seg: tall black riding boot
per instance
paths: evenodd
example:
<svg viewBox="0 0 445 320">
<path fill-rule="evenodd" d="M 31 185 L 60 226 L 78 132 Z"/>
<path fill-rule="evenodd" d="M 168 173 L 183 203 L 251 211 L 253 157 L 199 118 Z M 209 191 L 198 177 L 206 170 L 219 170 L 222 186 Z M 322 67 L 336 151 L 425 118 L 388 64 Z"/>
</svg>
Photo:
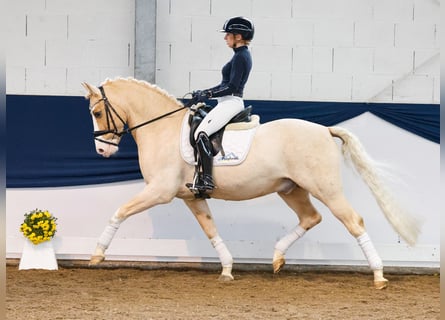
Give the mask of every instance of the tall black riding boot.
<svg viewBox="0 0 445 320">
<path fill-rule="evenodd" d="M 195 187 L 202 192 L 211 193 L 215 186 L 212 177 L 213 161 L 212 146 L 208 136 L 205 132 L 200 132 L 196 141 L 198 152 L 200 158 L 202 169 L 202 175 L 198 181 Z"/>
</svg>

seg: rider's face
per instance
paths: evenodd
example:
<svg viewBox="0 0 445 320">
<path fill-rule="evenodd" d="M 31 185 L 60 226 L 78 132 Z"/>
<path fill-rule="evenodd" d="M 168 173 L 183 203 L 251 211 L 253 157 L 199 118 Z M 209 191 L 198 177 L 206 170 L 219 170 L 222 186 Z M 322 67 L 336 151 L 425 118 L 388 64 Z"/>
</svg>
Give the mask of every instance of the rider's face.
<svg viewBox="0 0 445 320">
<path fill-rule="evenodd" d="M 240 42 L 241 40 L 242 42 L 242 38 L 241 36 L 237 34 L 237 35 L 230 33 L 226 33 L 224 38 L 228 47 L 232 48 L 236 48 Z"/>
</svg>

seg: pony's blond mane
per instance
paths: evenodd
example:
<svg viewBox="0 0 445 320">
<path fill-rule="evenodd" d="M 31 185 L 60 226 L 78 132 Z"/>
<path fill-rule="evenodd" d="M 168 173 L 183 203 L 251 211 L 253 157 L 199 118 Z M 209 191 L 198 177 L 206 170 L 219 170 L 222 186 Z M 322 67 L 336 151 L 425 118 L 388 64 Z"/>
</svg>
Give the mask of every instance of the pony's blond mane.
<svg viewBox="0 0 445 320">
<path fill-rule="evenodd" d="M 139 80 L 132 77 L 122 78 L 124 77 L 116 77 L 118 78 L 111 79 L 107 78 L 104 82 L 102 82 L 100 86 L 103 86 L 108 84 L 112 84 L 118 82 L 122 82 L 133 83 L 147 88 L 151 90 L 154 90 L 163 96 L 164 96 L 175 102 L 178 106 L 182 106 L 182 104 L 178 99 L 177 101 L 176 97 L 172 95 L 165 90 L 154 84 L 152 84 L 144 80 Z"/>
</svg>

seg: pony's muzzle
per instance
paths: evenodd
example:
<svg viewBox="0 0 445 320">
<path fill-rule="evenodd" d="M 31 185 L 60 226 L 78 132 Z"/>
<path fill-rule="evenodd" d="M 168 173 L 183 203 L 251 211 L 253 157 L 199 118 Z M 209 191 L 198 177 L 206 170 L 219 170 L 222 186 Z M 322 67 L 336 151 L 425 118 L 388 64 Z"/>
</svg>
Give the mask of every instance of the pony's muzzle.
<svg viewBox="0 0 445 320">
<path fill-rule="evenodd" d="M 118 151 L 118 141 L 115 139 L 111 140 L 107 140 L 96 137 L 95 140 L 96 152 L 104 157 L 108 158 L 109 157 Z"/>
</svg>

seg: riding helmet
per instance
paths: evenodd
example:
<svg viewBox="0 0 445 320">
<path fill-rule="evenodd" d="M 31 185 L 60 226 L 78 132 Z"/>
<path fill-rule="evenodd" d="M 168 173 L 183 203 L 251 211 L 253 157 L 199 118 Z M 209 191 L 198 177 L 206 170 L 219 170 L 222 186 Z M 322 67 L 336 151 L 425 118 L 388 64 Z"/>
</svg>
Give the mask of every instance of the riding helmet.
<svg viewBox="0 0 445 320">
<path fill-rule="evenodd" d="M 234 17 L 229 19 L 225 22 L 221 31 L 222 32 L 237 34 L 241 34 L 244 40 L 252 40 L 254 35 L 254 26 L 252 22 L 247 18 L 240 16 L 236 17 Z"/>
</svg>

